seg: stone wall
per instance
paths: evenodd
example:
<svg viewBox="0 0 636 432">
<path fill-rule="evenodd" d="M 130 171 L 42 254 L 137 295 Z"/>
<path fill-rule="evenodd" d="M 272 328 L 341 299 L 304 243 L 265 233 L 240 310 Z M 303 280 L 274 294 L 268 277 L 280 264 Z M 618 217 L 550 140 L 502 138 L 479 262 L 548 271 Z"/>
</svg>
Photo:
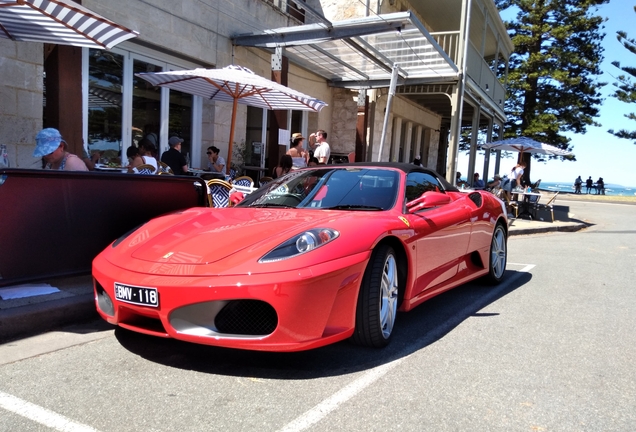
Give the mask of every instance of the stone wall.
<svg viewBox="0 0 636 432">
<path fill-rule="evenodd" d="M 355 151 L 357 114 L 357 91 L 347 90 L 349 89 L 332 88 L 333 96 L 332 121 L 332 126 L 331 131 L 327 130 L 328 134 L 328 140 L 332 153 L 349 153 Z"/>
<path fill-rule="evenodd" d="M 138 40 L 147 42 L 196 59 L 222 67 L 232 64 L 233 56 L 230 36 L 292 25 L 292 19 L 270 4 L 264 1 L 243 0 L 230 2 L 219 0 L 137 0 L 83 0 L 82 5 L 122 25 L 139 32 Z"/>
<path fill-rule="evenodd" d="M 34 160 L 32 156 L 36 134 L 42 127 L 43 97 L 43 45 L 38 43 L 14 42 L 4 39 L 0 39 L 0 77 L 2 77 L 0 87 L 0 144 L 7 145 L 10 166 L 22 168 L 41 168 L 39 164 L 33 165 Z"/>
</svg>

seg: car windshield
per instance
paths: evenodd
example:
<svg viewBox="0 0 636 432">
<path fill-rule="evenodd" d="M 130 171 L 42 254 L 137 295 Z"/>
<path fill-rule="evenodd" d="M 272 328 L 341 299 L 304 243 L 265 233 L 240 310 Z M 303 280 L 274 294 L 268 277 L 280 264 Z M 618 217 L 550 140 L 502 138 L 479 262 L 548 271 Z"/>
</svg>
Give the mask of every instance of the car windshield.
<svg viewBox="0 0 636 432">
<path fill-rule="evenodd" d="M 242 207 L 266 207 L 328 209 L 356 211 L 378 211 L 390 209 L 394 205 L 397 194 L 399 179 L 397 171 L 388 169 L 366 168 L 334 168 L 321 167 L 317 168 L 297 170 L 271 182 L 248 196 L 237 206 Z"/>
</svg>

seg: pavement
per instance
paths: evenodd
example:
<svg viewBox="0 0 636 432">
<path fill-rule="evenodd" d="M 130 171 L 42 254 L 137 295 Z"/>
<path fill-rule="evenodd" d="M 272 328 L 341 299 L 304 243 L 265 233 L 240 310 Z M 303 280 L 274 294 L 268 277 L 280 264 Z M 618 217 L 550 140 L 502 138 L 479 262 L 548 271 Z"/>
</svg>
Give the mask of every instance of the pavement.
<svg viewBox="0 0 636 432">
<path fill-rule="evenodd" d="M 0 343 L 3 343 L 70 325 L 93 321 L 99 318 L 95 308 L 91 274 L 62 278 L 45 281 L 50 287 L 39 287 L 45 291 L 52 291 L 56 289 L 53 293 L 37 295 L 38 287 L 28 287 L 18 288 L 17 297 L 15 289 L 10 296 L 8 287 L 0 288 Z M 590 225 L 577 219 L 575 215 L 570 214 L 567 206 L 554 205 L 555 222 L 550 221 L 519 219 L 509 219 L 509 236 L 526 235 L 551 232 L 575 232 Z M 20 290 L 29 296 L 20 297 Z"/>
</svg>

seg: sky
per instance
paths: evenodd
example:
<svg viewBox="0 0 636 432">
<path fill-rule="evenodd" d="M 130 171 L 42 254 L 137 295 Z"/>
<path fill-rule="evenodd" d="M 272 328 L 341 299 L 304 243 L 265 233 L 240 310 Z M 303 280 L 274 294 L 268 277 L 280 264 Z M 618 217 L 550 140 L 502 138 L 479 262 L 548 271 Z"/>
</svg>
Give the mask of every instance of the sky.
<svg viewBox="0 0 636 432">
<path fill-rule="evenodd" d="M 636 104 L 623 103 L 610 96 L 614 91 L 614 78 L 623 72 L 610 63 L 619 60 L 622 66 L 627 65 L 636 67 L 636 56 L 623 47 L 616 39 L 616 32 L 620 30 L 626 31 L 629 38 L 636 38 L 636 31 L 633 25 L 636 21 L 635 0 L 611 0 L 608 4 L 600 6 L 597 14 L 608 18 L 603 29 L 606 35 L 602 43 L 604 50 L 604 60 L 601 65 L 602 74 L 597 81 L 609 83 L 601 89 L 604 100 L 600 108 L 600 117 L 595 119 L 602 127 L 588 127 L 585 134 L 566 134 L 571 140 L 572 150 L 576 157 L 576 161 L 549 160 L 545 162 L 537 162 L 533 158 L 531 168 L 531 178 L 533 182 L 540 179 L 544 182 L 573 183 L 579 174 L 584 180 L 591 176 L 595 181 L 602 176 L 606 183 L 625 186 L 636 186 L 636 145 L 630 140 L 617 138 L 606 131 L 610 129 L 618 130 L 622 129 L 636 130 L 636 122 L 628 119 L 623 115 L 636 111 Z M 507 174 L 516 162 L 517 153 L 508 159 L 502 158 L 500 164 L 500 174 Z M 464 178 L 468 170 L 468 155 L 461 151 L 458 158 L 458 171 L 462 172 Z M 483 175 L 483 152 L 478 152 L 475 171 Z M 494 175 L 494 152 L 490 159 L 489 179 Z"/>
</svg>

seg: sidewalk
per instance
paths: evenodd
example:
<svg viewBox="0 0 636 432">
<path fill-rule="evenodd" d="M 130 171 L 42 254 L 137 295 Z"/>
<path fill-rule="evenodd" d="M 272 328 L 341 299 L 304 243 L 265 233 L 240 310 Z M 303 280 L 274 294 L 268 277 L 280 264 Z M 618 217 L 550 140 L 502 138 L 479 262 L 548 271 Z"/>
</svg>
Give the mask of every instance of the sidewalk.
<svg viewBox="0 0 636 432">
<path fill-rule="evenodd" d="M 17 338 L 41 333 L 53 329 L 72 324 L 91 321 L 98 318 L 94 303 L 92 280 L 91 275 L 54 279 L 46 282 L 60 291 L 54 293 L 20 298 L 0 299 L 0 344 Z M 2 294 L 4 288 L 0 288 L 0 298 Z"/>
<path fill-rule="evenodd" d="M 60 291 L 50 294 L 11 299 L 0 299 L 0 343 L 31 335 L 38 334 L 53 329 L 72 324 L 91 321 L 100 318 L 95 310 L 92 280 L 90 275 L 64 278 L 47 281 L 52 287 L 56 287 Z M 558 231 L 567 232 L 577 231 L 588 226 L 584 222 L 572 219 L 566 214 L 567 220 L 556 220 L 552 222 L 535 221 L 520 219 L 511 219 L 509 225 L 509 235 L 514 236 Z M 2 288 L 0 288 L 0 296 L 2 296 Z"/>
</svg>

